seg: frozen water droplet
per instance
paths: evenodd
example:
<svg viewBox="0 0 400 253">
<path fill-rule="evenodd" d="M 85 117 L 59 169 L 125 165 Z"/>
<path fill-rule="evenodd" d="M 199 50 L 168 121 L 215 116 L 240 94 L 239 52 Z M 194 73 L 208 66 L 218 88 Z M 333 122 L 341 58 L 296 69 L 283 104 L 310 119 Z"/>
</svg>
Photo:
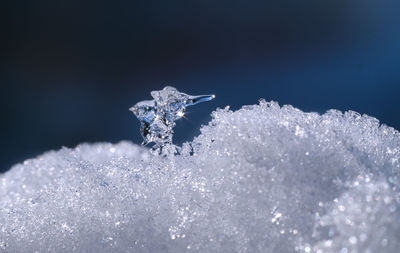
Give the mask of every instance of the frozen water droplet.
<svg viewBox="0 0 400 253">
<path fill-rule="evenodd" d="M 193 96 L 180 92 L 175 88 L 167 85 L 164 89 L 157 91 L 152 91 L 151 96 L 155 99 L 148 101 L 142 101 L 138 103 L 130 109 L 141 122 L 140 132 L 144 140 L 142 144 L 145 145 L 152 142 L 156 144 L 153 148 L 156 149 L 161 149 L 168 144 L 172 144 L 173 128 L 175 125 L 175 121 L 183 117 L 186 109 L 186 107 L 195 105 L 199 103 L 209 101 L 215 98 L 215 95 L 205 95 Z"/>
</svg>

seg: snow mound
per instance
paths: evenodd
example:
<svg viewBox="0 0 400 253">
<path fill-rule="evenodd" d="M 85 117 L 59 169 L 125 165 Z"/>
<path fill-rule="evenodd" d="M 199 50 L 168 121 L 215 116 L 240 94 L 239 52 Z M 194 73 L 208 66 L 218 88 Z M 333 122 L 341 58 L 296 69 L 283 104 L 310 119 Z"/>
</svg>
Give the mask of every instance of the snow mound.
<svg viewBox="0 0 400 253">
<path fill-rule="evenodd" d="M 127 142 L 115 144 L 83 144 L 73 149 L 64 148 L 59 151 L 53 151 L 15 166 L 8 172 L 0 176 L 0 252 L 174 252 L 339 252 L 343 253 L 364 252 L 398 252 L 400 245 L 400 133 L 392 128 L 382 125 L 374 118 L 353 112 L 342 113 L 333 109 L 322 115 L 315 113 L 305 113 L 291 106 L 280 106 L 273 102 L 261 101 L 259 105 L 247 106 L 234 112 L 227 109 L 214 111 L 212 121 L 201 129 L 201 134 L 192 141 L 183 145 L 180 156 L 164 157 L 152 155 L 147 149 Z"/>
</svg>

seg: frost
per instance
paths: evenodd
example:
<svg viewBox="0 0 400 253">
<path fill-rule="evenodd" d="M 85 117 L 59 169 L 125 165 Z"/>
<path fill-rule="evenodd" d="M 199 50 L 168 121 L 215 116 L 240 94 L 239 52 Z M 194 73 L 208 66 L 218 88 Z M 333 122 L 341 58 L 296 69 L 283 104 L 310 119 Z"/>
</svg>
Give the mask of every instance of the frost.
<svg viewBox="0 0 400 253">
<path fill-rule="evenodd" d="M 82 144 L 75 148 L 53 151 L 15 166 L 0 178 L 0 252 L 228 252 L 397 252 L 400 247 L 400 133 L 392 128 L 380 124 L 376 119 L 350 111 L 345 113 L 332 110 L 322 115 L 315 113 L 305 113 L 291 106 L 279 107 L 276 103 L 261 101 L 259 105 L 247 106 L 235 112 L 226 109 L 214 111 L 212 121 L 201 129 L 201 134 L 192 141 L 184 144 L 180 155 L 165 157 L 150 154 L 146 148 L 126 142 L 115 144 Z"/>
</svg>

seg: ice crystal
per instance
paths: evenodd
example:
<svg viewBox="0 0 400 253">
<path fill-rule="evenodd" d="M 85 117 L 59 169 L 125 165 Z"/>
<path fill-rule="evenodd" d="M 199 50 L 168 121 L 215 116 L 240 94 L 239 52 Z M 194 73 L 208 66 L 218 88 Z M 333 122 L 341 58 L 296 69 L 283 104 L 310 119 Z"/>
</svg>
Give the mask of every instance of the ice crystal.
<svg viewBox="0 0 400 253">
<path fill-rule="evenodd" d="M 175 125 L 175 121 L 183 117 L 185 113 L 186 107 L 195 105 L 199 103 L 212 100 L 216 95 L 208 95 L 192 96 L 179 92 L 175 87 L 166 86 L 163 90 L 157 91 L 152 91 L 151 96 L 155 99 L 150 101 L 142 101 L 138 103 L 130 109 L 141 122 L 140 131 L 144 140 L 142 145 L 145 145 L 151 142 L 156 142 L 155 148 L 161 148 L 168 144 L 172 144 L 173 128 Z"/>
</svg>

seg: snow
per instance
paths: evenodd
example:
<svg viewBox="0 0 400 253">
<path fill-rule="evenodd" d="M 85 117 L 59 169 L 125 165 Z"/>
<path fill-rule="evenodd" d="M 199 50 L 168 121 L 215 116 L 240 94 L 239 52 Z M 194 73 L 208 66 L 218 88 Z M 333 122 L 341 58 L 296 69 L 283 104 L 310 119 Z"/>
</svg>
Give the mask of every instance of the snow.
<svg viewBox="0 0 400 253">
<path fill-rule="evenodd" d="M 351 111 L 344 113 L 332 110 L 322 115 L 303 112 L 291 106 L 280 107 L 277 103 L 261 101 L 259 105 L 246 106 L 234 112 L 226 108 L 215 111 L 211 122 L 201 128 L 201 134 L 192 141 L 184 144 L 179 155 L 164 157 L 151 154 L 148 149 L 128 142 L 88 144 L 82 144 L 73 149 L 64 148 L 58 151 L 51 151 L 16 166 L 0 177 L 0 252 L 217 252 L 339 252 L 343 253 L 366 252 L 398 252 L 400 245 L 400 132 L 381 124 L 374 118 Z"/>
</svg>

